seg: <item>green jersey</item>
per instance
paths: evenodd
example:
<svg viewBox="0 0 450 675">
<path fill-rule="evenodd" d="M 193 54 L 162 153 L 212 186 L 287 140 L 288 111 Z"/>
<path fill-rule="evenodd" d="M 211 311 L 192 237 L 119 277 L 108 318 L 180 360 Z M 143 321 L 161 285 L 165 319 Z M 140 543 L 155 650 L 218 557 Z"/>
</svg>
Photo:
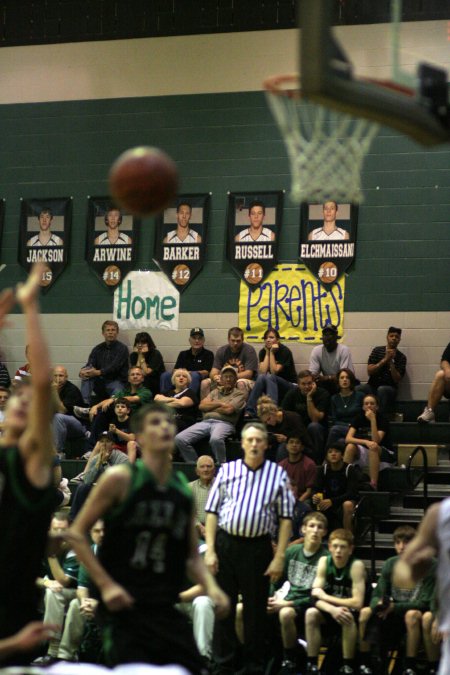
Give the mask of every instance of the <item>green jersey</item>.
<svg viewBox="0 0 450 675">
<path fill-rule="evenodd" d="M 344 567 L 338 569 L 334 563 L 331 554 L 327 554 L 326 569 L 326 580 L 324 589 L 327 594 L 339 598 L 348 598 L 352 597 L 352 591 L 353 583 L 351 577 L 351 568 L 355 558 L 351 556 Z"/>
<path fill-rule="evenodd" d="M 423 612 L 430 610 L 433 602 L 433 596 L 435 591 L 436 573 L 436 560 L 433 560 L 430 569 L 423 579 L 418 582 L 414 588 L 410 589 L 399 588 L 392 583 L 394 565 L 398 560 L 400 556 L 393 556 L 385 561 L 382 567 L 377 585 L 373 592 L 370 604 L 372 609 L 385 597 L 391 597 L 394 604 L 393 614 L 402 615 L 411 609 L 417 609 Z"/>
<path fill-rule="evenodd" d="M 285 599 L 293 602 L 294 606 L 298 607 L 309 604 L 310 600 L 311 590 L 317 571 L 318 562 L 327 552 L 325 547 L 321 546 L 317 552 L 309 555 L 305 553 L 303 544 L 295 544 L 286 549 L 285 559 L 284 576 L 290 583 L 290 588 Z"/>
<path fill-rule="evenodd" d="M 131 474 L 131 481 L 127 497 L 124 502 L 104 516 L 105 532 L 103 543 L 99 548 L 98 556 L 100 561 L 110 575 L 132 595 L 138 605 L 166 605 L 175 603 L 184 584 L 186 560 L 190 552 L 191 521 L 193 509 L 192 495 L 184 475 L 178 472 L 173 474 L 165 485 L 160 485 L 144 463 L 138 460 L 135 465 L 126 465 Z"/>
</svg>

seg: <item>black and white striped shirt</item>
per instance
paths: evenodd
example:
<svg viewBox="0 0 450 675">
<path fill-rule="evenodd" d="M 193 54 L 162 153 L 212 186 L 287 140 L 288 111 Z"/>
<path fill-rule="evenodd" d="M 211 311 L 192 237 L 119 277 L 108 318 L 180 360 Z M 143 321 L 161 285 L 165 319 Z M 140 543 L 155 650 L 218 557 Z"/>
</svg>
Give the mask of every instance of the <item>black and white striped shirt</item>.
<svg viewBox="0 0 450 675">
<path fill-rule="evenodd" d="M 278 518 L 292 519 L 295 498 L 288 486 L 288 478 L 285 470 L 276 464 L 267 460 L 255 470 L 248 467 L 243 460 L 239 460 L 223 464 L 214 483 L 209 495 L 205 511 L 218 515 L 218 526 L 229 534 L 244 537 L 255 537 L 274 533 Z"/>
</svg>

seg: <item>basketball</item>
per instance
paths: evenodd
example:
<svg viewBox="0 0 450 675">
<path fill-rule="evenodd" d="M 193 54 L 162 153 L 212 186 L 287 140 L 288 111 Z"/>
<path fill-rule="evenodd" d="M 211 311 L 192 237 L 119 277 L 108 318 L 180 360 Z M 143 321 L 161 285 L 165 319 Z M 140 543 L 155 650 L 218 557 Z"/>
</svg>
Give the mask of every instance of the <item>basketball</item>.
<svg viewBox="0 0 450 675">
<path fill-rule="evenodd" d="M 117 158 L 110 169 L 109 178 L 109 183 L 111 195 L 117 203 L 132 214 L 138 216 L 146 216 L 158 213 L 165 209 L 175 197 L 178 189 L 178 172 L 175 162 L 165 153 L 157 148 L 141 146 L 127 150 Z"/>
</svg>

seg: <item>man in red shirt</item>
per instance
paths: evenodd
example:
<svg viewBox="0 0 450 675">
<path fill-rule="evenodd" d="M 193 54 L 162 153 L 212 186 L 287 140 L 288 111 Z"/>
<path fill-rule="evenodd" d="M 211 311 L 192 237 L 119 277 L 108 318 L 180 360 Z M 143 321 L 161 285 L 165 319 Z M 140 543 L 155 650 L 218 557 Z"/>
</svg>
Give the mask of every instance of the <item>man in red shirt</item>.
<svg viewBox="0 0 450 675">
<path fill-rule="evenodd" d="M 305 512 L 310 511 L 309 501 L 312 495 L 312 489 L 314 485 L 316 477 L 316 465 L 314 461 L 303 453 L 304 446 L 302 440 L 297 436 L 292 435 L 287 438 L 286 448 L 288 453 L 288 457 L 279 462 L 279 465 L 285 469 L 291 481 L 296 500 L 302 504 Z"/>
</svg>

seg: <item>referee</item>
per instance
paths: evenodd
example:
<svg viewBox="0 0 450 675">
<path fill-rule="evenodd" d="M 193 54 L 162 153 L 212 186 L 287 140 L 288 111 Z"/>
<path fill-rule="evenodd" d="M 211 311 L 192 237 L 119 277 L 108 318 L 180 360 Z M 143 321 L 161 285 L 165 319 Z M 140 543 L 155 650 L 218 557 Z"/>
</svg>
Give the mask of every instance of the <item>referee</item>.
<svg viewBox="0 0 450 675">
<path fill-rule="evenodd" d="M 285 550 L 291 534 L 291 522 L 294 504 L 294 498 L 289 488 L 286 472 L 276 464 L 265 459 L 265 452 L 268 444 L 267 431 L 262 424 L 252 423 L 245 426 L 242 432 L 242 445 L 244 459 L 223 464 L 212 488 L 206 506 L 206 537 L 207 549 L 205 561 L 210 571 L 217 575 L 218 584 L 230 596 L 231 612 L 227 618 L 215 622 L 213 645 L 213 657 L 216 667 L 216 673 L 223 675 L 237 673 L 234 660 L 237 643 L 235 631 L 235 610 L 239 592 L 243 597 L 244 643 L 244 673 L 264 673 L 266 611 L 270 581 L 275 581 L 282 575 Z M 271 543 L 271 536 L 275 530 L 279 518 L 278 545 L 274 556 Z"/>
</svg>

